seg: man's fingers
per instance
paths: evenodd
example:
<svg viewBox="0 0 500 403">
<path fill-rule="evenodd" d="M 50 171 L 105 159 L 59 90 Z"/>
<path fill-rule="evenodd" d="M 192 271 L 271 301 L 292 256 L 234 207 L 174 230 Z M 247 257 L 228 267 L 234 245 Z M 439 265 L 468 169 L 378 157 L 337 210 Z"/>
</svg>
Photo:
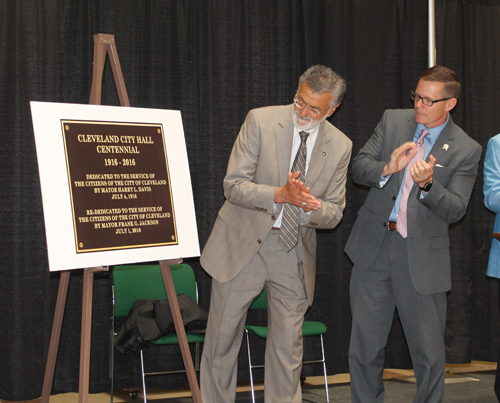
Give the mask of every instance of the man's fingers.
<svg viewBox="0 0 500 403">
<path fill-rule="evenodd" d="M 318 200 L 310 200 L 306 202 L 302 202 L 300 206 L 298 207 L 302 207 L 306 212 L 312 210 L 316 210 L 320 208 L 321 208 L 321 202 Z"/>
<path fill-rule="evenodd" d="M 429 161 L 428 163 L 429 167 L 433 169 L 435 167 L 436 161 L 435 157 L 432 156 L 434 155 L 429 155 Z"/>
<path fill-rule="evenodd" d="M 302 197 L 306 198 L 306 199 L 314 201 L 315 200 L 317 199 L 312 195 L 310 193 L 304 192 L 302 194 Z"/>
<path fill-rule="evenodd" d="M 395 150 L 391 158 L 394 162 L 399 164 L 403 164 L 403 166 L 400 166 L 400 169 L 405 167 L 408 162 L 415 156 L 418 151 L 415 144 L 411 142 L 407 142 Z"/>
<path fill-rule="evenodd" d="M 411 150 L 405 155 L 409 162 L 417 153 L 418 151 L 416 148 Z"/>
<path fill-rule="evenodd" d="M 404 150 L 409 150 L 415 148 L 416 148 L 416 143 L 412 142 L 404 142 L 399 148 L 399 149 Z"/>
<path fill-rule="evenodd" d="M 399 154 L 403 154 L 406 156 L 407 156 L 416 149 L 416 144 L 412 142 L 407 142 L 400 146 L 399 149 Z"/>
</svg>

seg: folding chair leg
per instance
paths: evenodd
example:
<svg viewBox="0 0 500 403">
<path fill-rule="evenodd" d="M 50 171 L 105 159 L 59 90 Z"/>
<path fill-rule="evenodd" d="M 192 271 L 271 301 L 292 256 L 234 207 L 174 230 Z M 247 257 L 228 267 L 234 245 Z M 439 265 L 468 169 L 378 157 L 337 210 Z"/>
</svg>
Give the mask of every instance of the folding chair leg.
<svg viewBox="0 0 500 403">
<path fill-rule="evenodd" d="M 198 372 L 200 371 L 200 367 L 201 355 L 200 343 L 198 341 L 195 345 L 195 371 Z"/>
<path fill-rule="evenodd" d="M 321 334 L 320 336 L 322 353 L 322 359 L 324 374 L 325 383 L 326 397 L 326 402 L 328 403 L 330 402 L 329 397 L 328 381 L 327 377 L 325 357 L 323 341 L 323 338 Z"/>
<path fill-rule="evenodd" d="M 200 343 L 197 342 L 195 345 L 195 372 L 198 382 L 200 382 L 200 370 L 201 352 Z"/>
<path fill-rule="evenodd" d="M 249 339 L 249 334 L 248 330 L 245 329 L 246 336 L 247 342 L 247 349 L 249 365 L 250 380 L 251 384 L 251 388 L 252 402 L 255 403 L 255 395 L 253 378 L 252 369 L 251 357 Z"/>
<path fill-rule="evenodd" d="M 110 403 L 113 403 L 114 385 L 114 346 L 115 326 L 114 328 L 115 321 L 114 319 L 115 315 L 114 292 L 114 287 L 112 287 L 112 294 L 113 298 L 112 311 L 110 331 L 110 349 L 109 360 L 110 358 L 109 366 L 110 388 Z"/>
<path fill-rule="evenodd" d="M 114 354 L 113 335 L 114 331 L 112 327 L 110 338 L 111 338 L 110 345 L 110 358 L 109 367 L 110 387 L 110 403 L 113 403 L 114 385 Z"/>
<path fill-rule="evenodd" d="M 143 351 L 142 349 L 140 350 L 141 366 L 142 381 L 143 387 L 143 397 L 144 403 L 147 403 L 146 389 L 145 382 L 144 360 L 143 357 Z"/>
</svg>

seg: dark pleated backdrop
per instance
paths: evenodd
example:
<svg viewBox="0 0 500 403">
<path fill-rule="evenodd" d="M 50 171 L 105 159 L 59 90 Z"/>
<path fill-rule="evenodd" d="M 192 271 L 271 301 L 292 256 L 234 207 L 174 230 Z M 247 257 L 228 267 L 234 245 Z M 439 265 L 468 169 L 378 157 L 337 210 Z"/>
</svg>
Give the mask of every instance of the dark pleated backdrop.
<svg viewBox="0 0 500 403">
<path fill-rule="evenodd" d="M 0 399 L 23 400 L 40 397 L 60 274 L 49 272 L 36 157 L 29 105 L 29 100 L 88 104 L 92 76 L 93 34 L 100 33 L 114 34 L 131 105 L 136 107 L 178 109 L 182 111 L 196 210 L 200 247 L 204 246 L 223 200 L 222 182 L 231 148 L 249 108 L 292 102 L 299 76 L 310 65 L 321 63 L 332 67 L 348 81 L 347 97 L 331 121 L 353 140 L 355 153 L 366 143 L 385 108 L 412 108 L 409 93 L 416 86 L 417 75 L 427 67 L 427 2 L 395 0 L 286 0 L 211 1 L 65 0 L 0 0 L 0 240 Z M 437 62 L 456 70 L 463 84 L 463 93 L 452 118 L 485 148 L 489 138 L 500 131 L 499 107 L 500 25 L 500 1 L 442 0 L 436 2 Z M 496 281 L 485 277 L 494 217 L 482 204 L 482 163 L 466 217 L 452 228 L 453 289 L 449 295 L 446 340 L 448 363 L 465 363 L 474 360 L 496 361 L 499 339 L 498 287 Z M 326 350 L 329 375 L 348 371 L 347 355 L 350 330 L 349 285 L 351 263 L 342 250 L 367 191 L 353 184 L 349 174 L 345 217 L 336 230 L 318 231 L 318 254 L 316 300 L 307 317 L 327 323 Z M 83 271 L 72 271 L 52 393 L 78 391 L 79 352 Z M 91 392 L 108 391 L 108 346 L 111 309 L 111 273 L 95 275 L 92 325 Z M 411 364 L 403 333 L 396 315 L 387 350 L 386 367 L 410 368 Z M 138 358 L 132 354 L 116 354 L 116 388 L 140 387 Z M 152 366 L 161 365 L 170 369 L 180 362 L 180 354 L 175 347 L 160 353 L 147 352 Z M 211 280 L 202 270 L 197 259 L 191 259 L 199 284 L 201 305 L 208 310 Z M 102 104 L 119 105 L 111 70 L 107 62 L 103 83 Z M 188 385 L 184 374 L 148 381 L 152 387 L 179 387 Z M 240 380 L 249 378 L 244 352 L 240 356 Z M 318 374 L 319 368 L 307 368 L 305 374 Z M 310 354 L 318 344 L 304 348 Z"/>
</svg>

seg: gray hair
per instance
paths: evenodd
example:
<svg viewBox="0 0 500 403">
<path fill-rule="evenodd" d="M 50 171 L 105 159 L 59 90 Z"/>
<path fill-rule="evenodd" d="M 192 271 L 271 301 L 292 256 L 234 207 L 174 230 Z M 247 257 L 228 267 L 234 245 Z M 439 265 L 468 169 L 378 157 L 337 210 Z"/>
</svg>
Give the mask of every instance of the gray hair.
<svg viewBox="0 0 500 403">
<path fill-rule="evenodd" d="M 333 70 L 323 65 L 316 65 L 307 69 L 300 78 L 297 93 L 304 82 L 307 84 L 314 94 L 330 93 L 332 96 L 332 100 L 330 105 L 330 109 L 340 104 L 344 97 L 346 90 L 346 83 L 344 79 Z"/>
</svg>

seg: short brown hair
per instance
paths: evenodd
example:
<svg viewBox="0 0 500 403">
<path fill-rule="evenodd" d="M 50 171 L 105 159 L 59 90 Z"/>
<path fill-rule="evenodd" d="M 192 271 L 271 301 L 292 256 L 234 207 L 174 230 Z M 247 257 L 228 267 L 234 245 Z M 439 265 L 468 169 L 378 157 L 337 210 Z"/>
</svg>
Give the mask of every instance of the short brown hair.
<svg viewBox="0 0 500 403">
<path fill-rule="evenodd" d="M 419 76 L 419 80 L 434 82 L 439 82 L 444 84 L 443 89 L 443 96 L 445 97 L 454 98 L 458 99 L 460 92 L 460 83 L 458 77 L 455 72 L 448 68 L 443 66 L 436 65 L 426 70 Z"/>
</svg>

